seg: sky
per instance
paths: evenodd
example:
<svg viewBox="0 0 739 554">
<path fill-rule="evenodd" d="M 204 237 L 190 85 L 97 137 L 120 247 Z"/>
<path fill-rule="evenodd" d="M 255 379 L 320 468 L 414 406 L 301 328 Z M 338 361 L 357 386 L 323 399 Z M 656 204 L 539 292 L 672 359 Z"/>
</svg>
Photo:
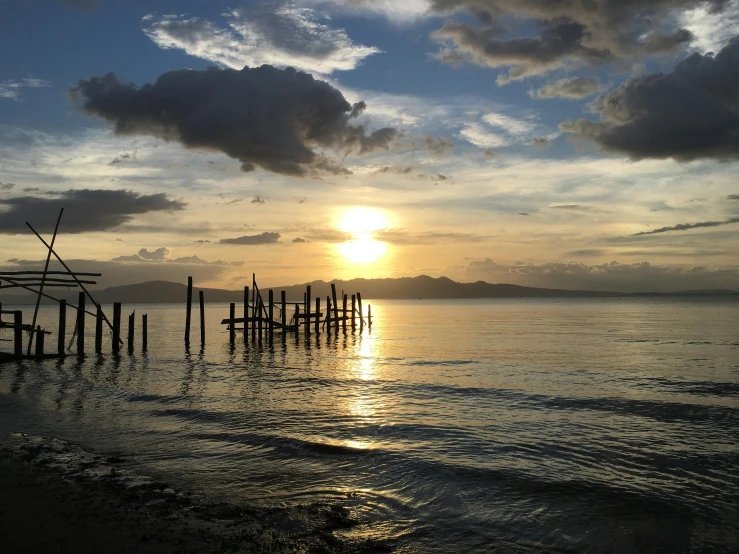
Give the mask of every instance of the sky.
<svg viewBox="0 0 739 554">
<path fill-rule="evenodd" d="M 739 288 L 739 0 L 273 0 L 227 3 L 205 0 L 0 0 L 0 223 L 0 271 L 41 267 L 47 251 L 26 227 L 27 222 L 49 239 L 61 208 L 65 208 L 55 249 L 78 271 L 102 271 L 101 286 L 161 279 L 182 282 L 191 274 L 198 285 L 236 289 L 250 282 L 253 271 L 263 287 L 321 280 L 425 275 L 554 288 L 641 291 Z"/>
</svg>

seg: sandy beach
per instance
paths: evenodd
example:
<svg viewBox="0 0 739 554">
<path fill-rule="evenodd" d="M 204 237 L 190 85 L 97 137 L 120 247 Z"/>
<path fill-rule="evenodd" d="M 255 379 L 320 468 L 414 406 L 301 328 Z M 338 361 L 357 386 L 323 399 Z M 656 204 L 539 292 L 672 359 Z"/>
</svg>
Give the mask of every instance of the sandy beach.
<svg viewBox="0 0 739 554">
<path fill-rule="evenodd" d="M 88 452 L 76 445 L 55 439 L 14 433 L 0 437 L 0 530 L 4 553 L 140 553 L 293 552 L 386 552 L 389 548 L 367 542 L 345 541 L 335 538 L 334 531 L 351 527 L 353 522 L 338 508 L 306 506 L 294 508 L 256 509 L 236 505 L 207 503 L 188 492 L 177 491 L 167 484 L 136 473 L 129 469 L 130 461 L 116 456 L 105 456 Z"/>
</svg>

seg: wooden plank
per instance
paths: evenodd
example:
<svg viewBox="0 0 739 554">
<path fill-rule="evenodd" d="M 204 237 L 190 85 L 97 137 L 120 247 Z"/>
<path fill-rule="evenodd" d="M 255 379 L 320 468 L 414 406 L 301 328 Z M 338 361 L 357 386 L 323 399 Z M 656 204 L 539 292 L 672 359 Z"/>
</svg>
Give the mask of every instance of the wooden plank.
<svg viewBox="0 0 739 554">
<path fill-rule="evenodd" d="M 66 311 L 67 305 L 66 300 L 62 299 L 59 304 L 58 338 L 57 347 L 57 351 L 59 355 L 64 355 L 65 351 L 66 327 Z"/>
<path fill-rule="evenodd" d="M 184 338 L 186 346 L 189 346 L 190 342 L 191 316 L 192 300 L 192 296 L 193 280 L 191 276 L 188 276 L 187 292 L 186 305 L 186 313 L 185 336 Z"/>
<path fill-rule="evenodd" d="M 36 275 L 42 275 L 46 272 L 46 275 L 60 275 L 71 276 L 98 277 L 103 275 L 99 273 L 71 272 L 72 271 L 49 271 L 45 272 L 41 271 L 0 271 L 0 277 L 7 276 Z"/>
<path fill-rule="evenodd" d="M 78 299 L 77 322 L 77 355 L 80 356 L 84 355 L 85 341 L 85 306 L 86 298 L 84 292 L 79 292 Z"/>
</svg>

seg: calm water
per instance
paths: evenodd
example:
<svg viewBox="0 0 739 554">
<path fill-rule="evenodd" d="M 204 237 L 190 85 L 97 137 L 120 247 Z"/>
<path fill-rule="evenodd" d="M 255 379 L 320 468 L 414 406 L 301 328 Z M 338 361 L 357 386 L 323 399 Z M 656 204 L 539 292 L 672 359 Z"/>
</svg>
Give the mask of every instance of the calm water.
<svg viewBox="0 0 739 554">
<path fill-rule="evenodd" d="M 376 322 L 370 334 L 331 336 L 246 348 L 240 339 L 232 351 L 219 322 L 229 311 L 224 304 L 208 308 L 208 346 L 186 355 L 182 344 L 183 308 L 175 306 L 123 306 L 149 315 L 149 353 L 21 364 L 0 365 L 0 429 L 55 435 L 101 451 L 121 450 L 134 456 L 142 466 L 164 473 L 214 498 L 270 504 L 325 502 L 345 505 L 365 523 L 347 533 L 388 539 L 398 552 L 739 552 L 739 301 L 733 300 L 611 299 L 607 300 L 465 301 L 372 301 Z"/>
</svg>

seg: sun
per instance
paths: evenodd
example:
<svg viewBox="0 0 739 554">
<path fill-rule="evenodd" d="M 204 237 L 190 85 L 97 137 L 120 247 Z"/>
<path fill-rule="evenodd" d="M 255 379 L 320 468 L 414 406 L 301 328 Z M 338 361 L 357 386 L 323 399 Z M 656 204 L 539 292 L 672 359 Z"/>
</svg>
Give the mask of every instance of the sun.
<svg viewBox="0 0 739 554">
<path fill-rule="evenodd" d="M 352 207 L 344 210 L 341 214 L 338 224 L 338 228 L 345 233 L 351 235 L 351 239 L 346 242 L 337 245 L 338 253 L 349 262 L 355 264 L 369 264 L 377 261 L 386 255 L 388 248 L 387 243 L 375 239 L 374 233 L 389 227 L 389 219 L 385 212 L 376 208 L 364 207 Z"/>
</svg>

